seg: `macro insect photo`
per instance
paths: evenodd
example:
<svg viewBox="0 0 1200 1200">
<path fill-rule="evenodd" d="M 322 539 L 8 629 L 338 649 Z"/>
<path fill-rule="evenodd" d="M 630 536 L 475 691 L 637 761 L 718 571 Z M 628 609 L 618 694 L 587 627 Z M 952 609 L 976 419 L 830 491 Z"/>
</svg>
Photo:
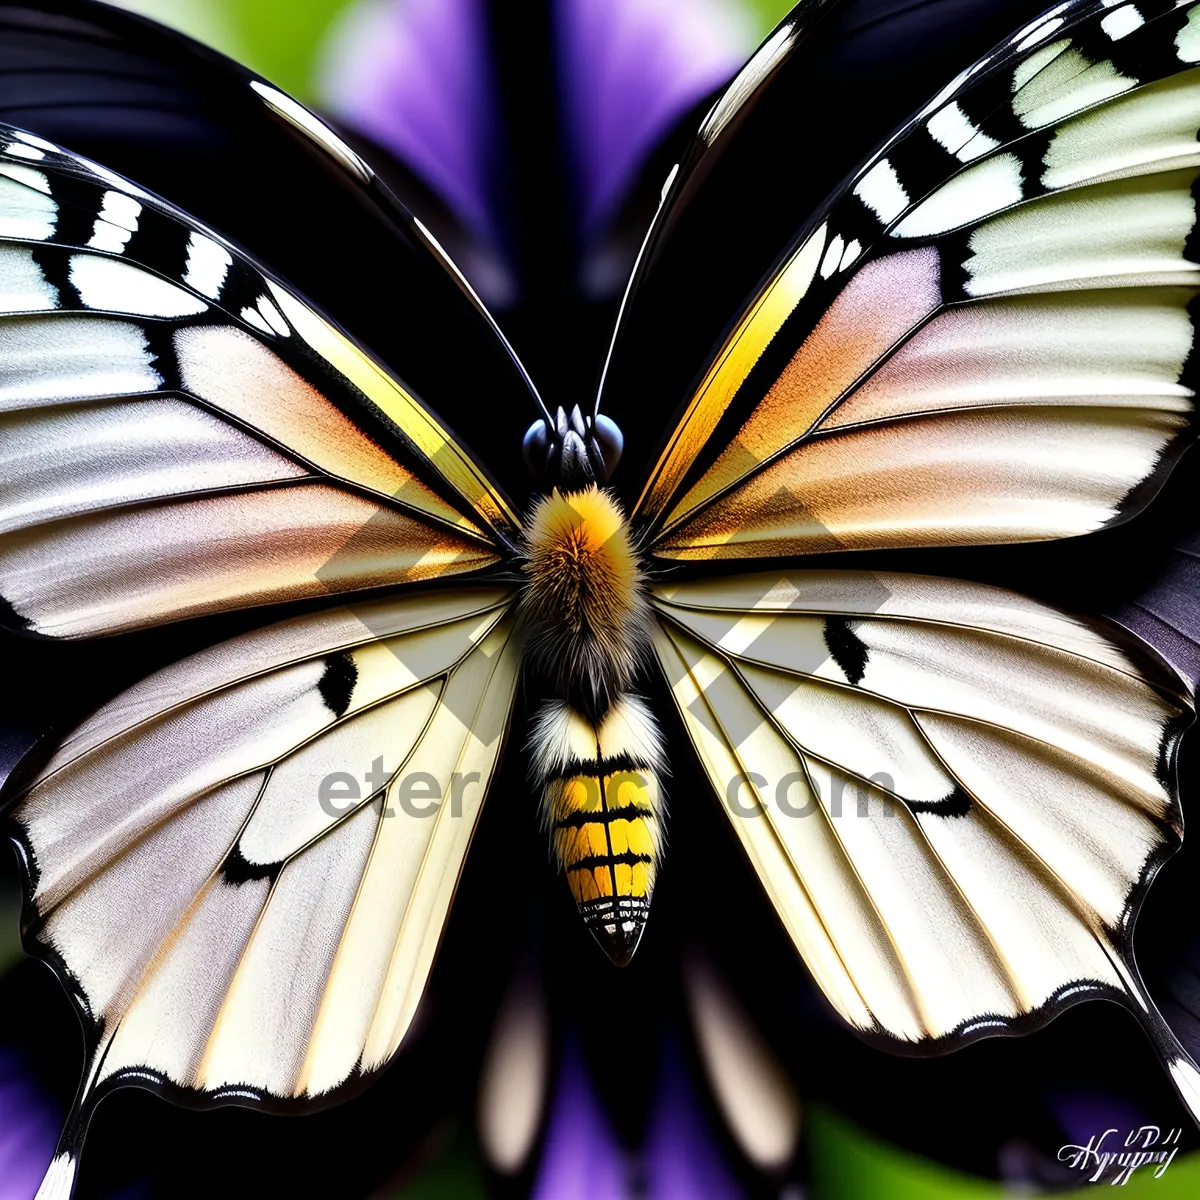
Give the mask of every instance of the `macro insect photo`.
<svg viewBox="0 0 1200 1200">
<path fill-rule="evenodd" d="M 977 1200 L 1121 1185 L 1132 1197 L 1200 1195 L 1200 894 L 1187 817 L 1197 802 L 1193 722 L 1200 663 L 1200 521 L 1194 451 L 1200 264 L 1200 4 L 1179 0 L 715 0 L 0 0 L 0 818 L 7 847 L 0 862 L 0 1200 L 293 1197 L 581 1200 Z"/>
</svg>

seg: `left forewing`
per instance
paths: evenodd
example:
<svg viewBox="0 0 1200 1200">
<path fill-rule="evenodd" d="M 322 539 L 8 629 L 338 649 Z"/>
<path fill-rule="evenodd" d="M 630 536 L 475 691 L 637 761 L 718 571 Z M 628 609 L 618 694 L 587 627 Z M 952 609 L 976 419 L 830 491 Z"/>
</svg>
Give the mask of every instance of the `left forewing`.
<svg viewBox="0 0 1200 1200">
<path fill-rule="evenodd" d="M 231 610 L 475 572 L 499 561 L 514 527 L 511 511 L 468 454 L 403 385 L 291 291 L 192 219 L 99 167 L 18 130 L 0 125 L 0 623 L 68 639 L 121 632 Z"/>
<path fill-rule="evenodd" d="M 657 652 L 693 744 L 783 922 L 833 1007 L 857 1029 L 912 1045 L 952 1044 L 1051 1016 L 1062 1004 L 1088 994 L 1125 995 L 1137 1010 L 1147 1008 L 1130 954 L 1131 928 L 1143 888 L 1182 835 L 1172 778 L 1174 746 L 1192 708 L 1177 677 L 1130 641 L 1011 592 L 975 584 L 898 574 L 792 571 L 657 588 Z"/>
</svg>

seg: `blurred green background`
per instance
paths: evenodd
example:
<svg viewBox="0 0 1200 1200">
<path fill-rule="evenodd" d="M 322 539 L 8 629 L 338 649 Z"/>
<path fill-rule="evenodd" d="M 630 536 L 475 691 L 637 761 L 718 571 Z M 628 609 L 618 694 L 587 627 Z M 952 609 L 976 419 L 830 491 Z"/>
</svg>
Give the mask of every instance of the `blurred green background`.
<svg viewBox="0 0 1200 1200">
<path fill-rule="evenodd" d="M 316 73 L 323 41 L 337 18 L 355 0 L 122 0 L 121 6 L 144 14 L 180 29 L 242 61 L 289 92 L 310 103 L 316 100 Z M 738 0 L 754 17 L 763 36 L 792 8 L 790 0 Z"/>
</svg>

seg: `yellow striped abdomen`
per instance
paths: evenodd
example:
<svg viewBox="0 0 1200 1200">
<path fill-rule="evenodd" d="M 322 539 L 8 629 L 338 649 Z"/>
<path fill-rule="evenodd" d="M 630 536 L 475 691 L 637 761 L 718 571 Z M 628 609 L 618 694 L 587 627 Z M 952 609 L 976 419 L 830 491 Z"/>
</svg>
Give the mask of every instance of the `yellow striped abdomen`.
<svg viewBox="0 0 1200 1200">
<path fill-rule="evenodd" d="M 663 755 L 658 732 L 646 707 L 631 697 L 620 697 L 598 727 L 564 704 L 545 705 L 535 726 L 533 756 L 543 784 L 543 821 L 551 836 L 552 846 L 586 925 L 615 963 L 625 965 L 634 953 L 645 924 L 664 841 L 659 783 Z"/>
</svg>

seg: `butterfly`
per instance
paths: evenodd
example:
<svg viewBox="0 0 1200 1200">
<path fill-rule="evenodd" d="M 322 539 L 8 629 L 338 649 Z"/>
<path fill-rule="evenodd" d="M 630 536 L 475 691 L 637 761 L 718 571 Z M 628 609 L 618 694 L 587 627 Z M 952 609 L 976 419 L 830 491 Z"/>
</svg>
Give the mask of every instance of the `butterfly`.
<svg viewBox="0 0 1200 1200">
<path fill-rule="evenodd" d="M 203 1104 L 325 1104 L 386 1066 L 412 1026 L 484 799 L 506 745 L 529 763 L 528 791 L 491 800 L 537 812 L 586 926 L 617 964 L 636 952 L 664 854 L 671 761 L 694 753 L 796 948 L 833 1009 L 868 1040 L 918 1054 L 1035 1026 L 1089 995 L 1121 1000 L 1140 1017 L 1191 1110 L 1200 1105 L 1198 1071 L 1146 994 L 1132 956 L 1132 927 L 1141 897 L 1183 833 L 1173 764 L 1192 692 L 1163 659 L 1117 627 L 983 581 L 913 572 L 922 551 L 1073 539 L 1137 516 L 1191 440 L 1200 7 L 1137 4 L 1071 3 L 1032 21 L 958 74 L 822 200 L 797 213 L 777 192 L 761 225 L 791 224 L 747 298 L 716 318 L 704 307 L 704 272 L 738 278 L 711 226 L 771 114 L 797 126 L 786 90 L 839 11 L 803 5 L 771 36 L 714 107 L 669 182 L 628 291 L 597 405 L 551 412 L 451 262 L 340 137 L 284 94 L 248 75 L 222 101 L 250 123 L 285 125 L 379 229 L 378 290 L 343 288 L 342 311 L 396 304 L 396 370 L 217 230 L 116 172 L 10 120 L 0 132 L 0 402 L 5 420 L 0 589 L 5 624 L 37 639 L 103 639 L 203 619 L 238 622 L 240 631 L 167 665 L 109 700 L 5 788 L 29 881 L 27 938 L 58 970 L 89 1030 L 89 1067 L 40 1197 L 68 1196 L 91 1110 L 112 1089 L 133 1083 Z M 520 511 L 445 420 L 481 412 L 476 440 L 518 396 L 535 417 L 520 449 L 539 489 Z M 655 389 L 674 376 L 681 408 L 656 453 L 640 441 Z M 510 728 L 519 692 L 535 712 L 528 731 Z M 636 485 L 622 483 L 635 456 L 649 465 Z M 661 304 L 696 292 L 695 314 Z M 719 878 L 699 905 L 722 904 Z"/>
</svg>

